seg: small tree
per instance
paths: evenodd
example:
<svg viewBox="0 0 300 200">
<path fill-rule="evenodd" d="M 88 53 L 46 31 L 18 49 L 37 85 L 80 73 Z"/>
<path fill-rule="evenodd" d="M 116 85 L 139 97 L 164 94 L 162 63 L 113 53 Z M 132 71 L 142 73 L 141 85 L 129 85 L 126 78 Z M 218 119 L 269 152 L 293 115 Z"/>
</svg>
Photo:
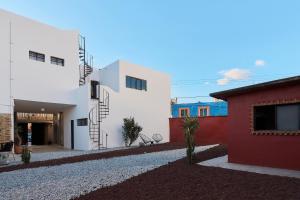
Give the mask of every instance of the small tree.
<svg viewBox="0 0 300 200">
<path fill-rule="evenodd" d="M 27 164 L 30 163 L 31 156 L 31 152 L 28 147 L 24 147 L 22 151 L 21 160 L 22 158 L 23 163 Z"/>
<path fill-rule="evenodd" d="M 138 138 L 139 134 L 142 130 L 142 127 L 138 125 L 139 124 L 135 122 L 134 118 L 130 117 L 131 118 L 125 118 L 123 119 L 124 123 L 123 127 L 122 125 L 123 130 L 122 132 L 124 140 L 126 146 L 131 146 L 132 143 Z"/>
<path fill-rule="evenodd" d="M 194 134 L 199 127 L 199 123 L 197 119 L 198 118 L 195 118 L 185 117 L 183 123 L 183 127 L 185 139 L 187 150 L 186 149 L 187 155 L 187 156 L 189 164 L 192 164 L 192 159 L 193 161 L 195 147 Z"/>
</svg>

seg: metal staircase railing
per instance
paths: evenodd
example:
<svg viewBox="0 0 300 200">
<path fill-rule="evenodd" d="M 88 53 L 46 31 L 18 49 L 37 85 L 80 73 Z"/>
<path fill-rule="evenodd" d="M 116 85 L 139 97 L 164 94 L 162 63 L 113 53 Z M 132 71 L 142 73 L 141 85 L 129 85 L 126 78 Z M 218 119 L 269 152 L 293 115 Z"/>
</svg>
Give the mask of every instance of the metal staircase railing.
<svg viewBox="0 0 300 200">
<path fill-rule="evenodd" d="M 93 56 L 90 55 L 86 52 L 85 37 L 79 35 L 79 62 L 80 60 L 79 69 L 79 76 L 80 74 L 79 80 L 79 84 L 80 86 L 85 84 L 86 83 L 86 79 L 93 71 Z"/>
<path fill-rule="evenodd" d="M 90 139 L 94 142 L 92 143 L 97 144 L 98 149 L 105 148 L 107 148 L 107 141 L 108 133 L 101 129 L 101 123 L 109 114 L 109 92 L 102 88 L 102 91 L 99 84 L 98 86 L 98 101 L 96 105 L 90 110 L 89 115 L 89 129 Z"/>
</svg>

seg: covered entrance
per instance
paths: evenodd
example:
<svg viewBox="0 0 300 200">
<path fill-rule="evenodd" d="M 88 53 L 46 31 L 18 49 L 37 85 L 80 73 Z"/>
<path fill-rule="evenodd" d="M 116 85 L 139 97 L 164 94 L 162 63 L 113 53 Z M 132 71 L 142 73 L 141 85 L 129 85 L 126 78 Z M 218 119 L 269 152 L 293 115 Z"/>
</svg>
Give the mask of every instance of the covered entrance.
<svg viewBox="0 0 300 200">
<path fill-rule="evenodd" d="M 54 144 L 59 145 L 63 145 L 63 130 L 62 113 L 28 113 L 16 112 L 15 117 L 16 131 L 21 139 L 23 145 L 29 145 L 27 144 L 36 145 L 52 145 Z"/>
<path fill-rule="evenodd" d="M 14 125 L 15 129 L 14 133 L 16 138 L 17 134 L 21 140 L 22 145 L 32 145 L 32 150 L 36 152 L 53 151 L 60 149 L 61 150 L 64 146 L 64 112 L 74 105 L 32 101 L 20 100 L 15 99 L 14 102 L 15 103 L 14 110 Z"/>
</svg>

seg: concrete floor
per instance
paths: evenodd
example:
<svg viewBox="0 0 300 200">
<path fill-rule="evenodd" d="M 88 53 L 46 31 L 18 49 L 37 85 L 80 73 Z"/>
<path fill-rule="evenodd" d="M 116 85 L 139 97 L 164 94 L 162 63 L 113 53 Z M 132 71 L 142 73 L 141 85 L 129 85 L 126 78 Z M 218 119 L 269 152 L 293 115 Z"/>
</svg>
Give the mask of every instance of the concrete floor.
<svg viewBox="0 0 300 200">
<path fill-rule="evenodd" d="M 50 152 L 65 151 L 72 151 L 69 149 L 67 149 L 60 145 L 33 145 L 29 148 L 31 149 L 33 153 L 39 153 Z"/>
<path fill-rule="evenodd" d="M 222 156 L 224 157 L 220 157 L 209 160 L 202 162 L 198 163 L 199 165 L 206 166 L 219 167 L 223 168 L 228 169 L 243 171 L 258 173 L 263 174 L 273 175 L 289 177 L 298 178 L 300 178 L 300 171 L 284 169 L 274 168 L 269 167 L 265 167 L 250 165 L 237 164 L 233 163 L 228 163 L 228 156 Z"/>
</svg>

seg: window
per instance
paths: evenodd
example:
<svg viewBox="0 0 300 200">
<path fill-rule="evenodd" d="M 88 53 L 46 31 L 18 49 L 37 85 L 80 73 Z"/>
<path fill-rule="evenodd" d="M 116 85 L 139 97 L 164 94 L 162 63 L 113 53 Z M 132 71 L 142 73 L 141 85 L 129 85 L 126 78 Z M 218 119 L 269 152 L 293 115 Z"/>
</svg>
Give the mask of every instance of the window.
<svg viewBox="0 0 300 200">
<path fill-rule="evenodd" d="M 77 126 L 87 126 L 88 124 L 88 119 L 87 118 L 83 118 L 81 119 L 77 119 Z"/>
<path fill-rule="evenodd" d="M 59 65 L 60 66 L 64 66 L 64 59 L 51 56 L 50 60 L 51 58 L 51 64 Z"/>
<path fill-rule="evenodd" d="M 300 105 L 299 103 L 297 104 L 290 104 L 278 105 L 256 106 L 254 108 L 254 131 L 272 130 L 283 131 L 299 131 L 300 129 Z"/>
<path fill-rule="evenodd" d="M 277 106 L 277 112 L 276 116 L 277 124 L 277 129 L 280 130 L 288 130 L 286 131 L 300 130 L 300 104 L 295 104 L 291 105 L 285 105 Z"/>
<path fill-rule="evenodd" d="M 38 52 L 29 51 L 29 59 L 39 61 L 41 62 L 45 62 L 45 54 L 37 53 Z"/>
<path fill-rule="evenodd" d="M 254 107 L 254 130 L 274 130 L 276 129 L 275 114 L 276 114 L 275 109 L 276 107 L 272 105 L 273 106 L 269 106 L 269 105 L 267 106 L 260 106 Z"/>
<path fill-rule="evenodd" d="M 144 90 L 147 91 L 147 81 L 142 79 L 134 78 L 135 77 L 126 76 L 126 87 L 129 88 L 140 90 Z"/>
<path fill-rule="evenodd" d="M 94 99 L 98 99 L 99 97 L 97 87 L 98 89 L 99 82 L 97 81 L 93 81 L 92 79 L 91 84 L 91 98 Z"/>
<path fill-rule="evenodd" d="M 148 91 L 147 90 L 147 82 L 148 81 L 144 80 L 142 82 L 142 90 Z"/>
<path fill-rule="evenodd" d="M 138 79 L 137 80 L 137 88 L 138 90 L 142 90 L 142 80 Z"/>
<path fill-rule="evenodd" d="M 185 117 L 190 116 L 190 112 L 189 108 L 179 108 L 179 117 Z"/>
<path fill-rule="evenodd" d="M 209 116 L 209 107 L 207 106 L 200 106 L 198 110 L 198 116 L 202 117 Z"/>
</svg>

